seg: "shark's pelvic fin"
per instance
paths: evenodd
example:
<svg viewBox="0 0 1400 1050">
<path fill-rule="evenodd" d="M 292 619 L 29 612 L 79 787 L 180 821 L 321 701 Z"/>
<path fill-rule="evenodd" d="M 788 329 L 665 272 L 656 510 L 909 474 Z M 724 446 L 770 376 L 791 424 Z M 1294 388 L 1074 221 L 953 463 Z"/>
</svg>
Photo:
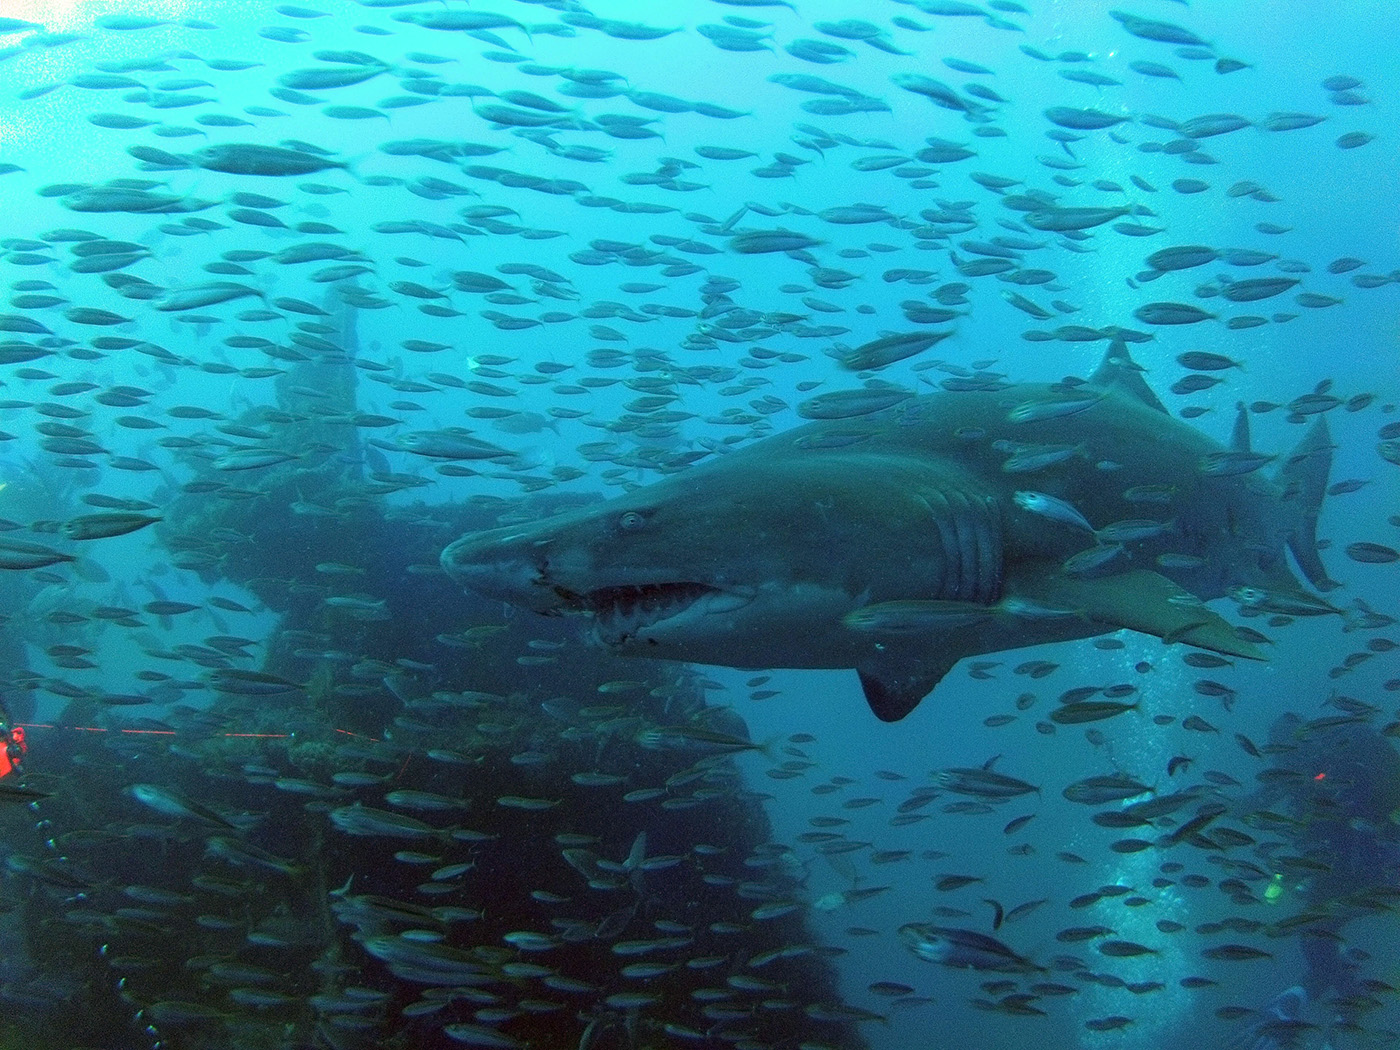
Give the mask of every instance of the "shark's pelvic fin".
<svg viewBox="0 0 1400 1050">
<path fill-rule="evenodd" d="M 1020 573 L 1008 580 L 1008 592 L 1053 608 L 1072 610 L 1109 630 L 1124 628 L 1155 636 L 1168 643 L 1181 642 L 1229 655 L 1262 661 L 1267 657 L 1255 646 L 1241 638 L 1226 620 L 1204 606 L 1198 599 L 1161 574 L 1145 570 L 1134 570 L 1100 578 L 1084 579 L 1069 577 L 1055 567 L 1036 572 Z"/>
<path fill-rule="evenodd" d="M 899 721 L 909 714 L 953 667 L 962 655 L 931 654 L 909 662 L 883 661 L 864 664 L 857 669 L 865 697 L 873 713 L 884 722 Z"/>
</svg>

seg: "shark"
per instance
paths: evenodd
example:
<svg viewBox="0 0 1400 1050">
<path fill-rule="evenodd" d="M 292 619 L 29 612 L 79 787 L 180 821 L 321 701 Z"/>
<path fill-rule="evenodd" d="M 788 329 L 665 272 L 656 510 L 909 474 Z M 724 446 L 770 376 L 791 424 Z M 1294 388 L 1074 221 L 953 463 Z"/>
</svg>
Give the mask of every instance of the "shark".
<svg viewBox="0 0 1400 1050">
<path fill-rule="evenodd" d="M 1237 629 L 1206 603 L 1229 596 L 1255 611 L 1338 612 L 1299 580 L 1294 566 L 1317 591 L 1333 588 L 1320 558 L 1316 532 L 1334 450 L 1321 414 L 1283 460 L 1251 450 L 1248 415 L 1242 404 L 1228 445 L 1169 415 L 1120 341 L 1111 345 L 1092 377 L 1042 385 L 991 381 L 972 389 L 912 395 L 858 417 L 820 419 L 752 442 L 606 500 L 538 520 L 466 534 L 442 551 L 441 566 L 463 588 L 545 615 L 579 616 L 591 640 L 621 654 L 739 668 L 854 669 L 873 714 L 885 722 L 903 719 L 964 658 L 1128 630 L 1245 659 L 1265 659 L 1262 635 Z"/>
</svg>

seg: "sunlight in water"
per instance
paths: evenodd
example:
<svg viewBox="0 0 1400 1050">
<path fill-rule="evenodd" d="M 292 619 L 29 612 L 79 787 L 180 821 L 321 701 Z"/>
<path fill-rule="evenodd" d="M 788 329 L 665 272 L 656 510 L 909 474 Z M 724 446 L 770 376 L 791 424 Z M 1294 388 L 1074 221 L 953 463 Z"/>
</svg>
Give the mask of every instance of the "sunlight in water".
<svg viewBox="0 0 1400 1050">
<path fill-rule="evenodd" d="M 172 26 L 190 15 L 190 0 L 164 0 L 138 5 L 112 0 L 6 0 L 0 7 L 0 63 L 6 63 L 11 93 L 26 91 L 25 99 L 47 93 L 43 89 L 67 80 L 77 59 L 70 56 L 73 44 L 92 48 L 98 18 L 122 16 L 169 20 Z M 44 117 L 41 111 L 31 109 L 20 114 L 12 113 L 0 124 L 0 146 L 9 146 L 32 138 L 43 130 Z M 111 57 L 119 56 L 130 34 L 117 32 L 95 43 L 99 53 Z M 146 40 L 145 33 L 168 31 L 158 28 L 140 30 L 140 39 Z M 86 57 L 90 61 L 94 52 L 87 52 Z"/>
<path fill-rule="evenodd" d="M 8 26 L 10 20 L 32 22 L 35 26 L 51 30 L 66 30 L 85 18 L 84 9 L 99 6 L 79 0 L 10 0 L 4 6 L 3 16 Z M 13 43 L 9 37 L 0 37 L 8 45 Z M 104 9 L 111 5 L 101 5 Z"/>
<path fill-rule="evenodd" d="M 33 24 L 33 29 L 15 25 L 16 32 L 0 33 L 0 47 L 11 47 L 20 42 L 23 35 L 36 29 L 55 33 L 77 32 L 90 29 L 95 20 L 106 15 L 124 15 L 133 17 L 178 19 L 188 15 L 189 0 L 173 0 L 135 5 L 107 0 L 7 0 L 0 9 L 0 23 L 8 29 L 19 21 Z"/>
</svg>

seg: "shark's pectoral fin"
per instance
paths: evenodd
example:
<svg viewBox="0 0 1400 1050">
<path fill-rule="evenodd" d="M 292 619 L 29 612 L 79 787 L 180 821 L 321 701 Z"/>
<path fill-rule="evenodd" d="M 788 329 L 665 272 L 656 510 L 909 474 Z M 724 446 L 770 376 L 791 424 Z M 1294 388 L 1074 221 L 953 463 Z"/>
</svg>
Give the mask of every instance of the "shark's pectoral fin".
<svg viewBox="0 0 1400 1050">
<path fill-rule="evenodd" d="M 1078 579 L 1054 570 L 1027 573 L 1010 581 L 1008 591 L 1046 606 L 1076 611 L 1086 619 L 1114 628 L 1125 628 L 1156 636 L 1167 643 L 1182 642 L 1224 654 L 1259 660 L 1268 659 L 1257 647 L 1241 638 L 1227 621 L 1203 605 L 1198 599 L 1161 574 L 1145 570 L 1134 570 L 1100 578 Z"/>
<path fill-rule="evenodd" d="M 961 656 L 935 655 L 906 660 L 880 659 L 861 664 L 857 669 L 866 700 L 874 714 L 885 723 L 899 721 L 909 714 L 954 666 Z"/>
</svg>

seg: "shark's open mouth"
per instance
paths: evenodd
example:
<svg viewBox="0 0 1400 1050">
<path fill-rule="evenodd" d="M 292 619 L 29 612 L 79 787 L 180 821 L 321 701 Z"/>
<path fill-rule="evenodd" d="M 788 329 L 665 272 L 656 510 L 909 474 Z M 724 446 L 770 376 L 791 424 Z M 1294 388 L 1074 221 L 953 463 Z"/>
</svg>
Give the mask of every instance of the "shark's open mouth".
<svg viewBox="0 0 1400 1050">
<path fill-rule="evenodd" d="M 723 593 L 718 588 L 694 582 L 670 582 L 607 587 L 568 596 L 575 610 L 593 614 L 592 634 L 601 643 L 612 646 L 624 644 L 640 630 L 680 614 L 705 597 Z"/>
</svg>

